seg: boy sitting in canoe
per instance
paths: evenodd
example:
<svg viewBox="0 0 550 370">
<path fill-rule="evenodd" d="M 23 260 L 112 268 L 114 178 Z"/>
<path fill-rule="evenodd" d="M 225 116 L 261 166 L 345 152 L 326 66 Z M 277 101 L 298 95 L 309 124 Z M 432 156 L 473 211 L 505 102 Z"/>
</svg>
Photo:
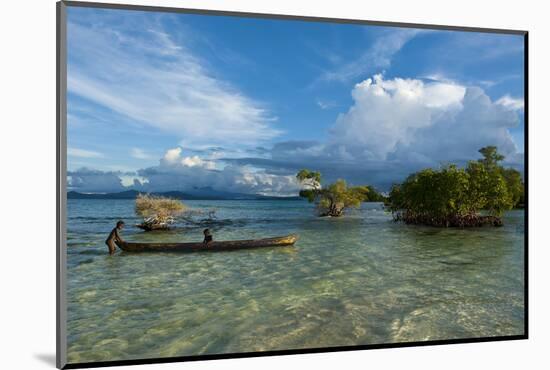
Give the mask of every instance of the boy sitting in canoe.
<svg viewBox="0 0 550 370">
<path fill-rule="evenodd" d="M 116 223 L 116 227 L 112 229 L 106 241 L 105 242 L 107 245 L 109 249 L 109 253 L 110 255 L 114 254 L 114 253 L 116 249 L 115 242 L 124 242 L 119 233 L 119 231 L 123 229 L 124 225 L 124 221 L 120 220 Z"/>
<path fill-rule="evenodd" d="M 213 241 L 213 237 L 208 228 L 203 231 L 204 237 L 204 238 L 203 242 L 205 246 L 207 246 Z"/>
</svg>

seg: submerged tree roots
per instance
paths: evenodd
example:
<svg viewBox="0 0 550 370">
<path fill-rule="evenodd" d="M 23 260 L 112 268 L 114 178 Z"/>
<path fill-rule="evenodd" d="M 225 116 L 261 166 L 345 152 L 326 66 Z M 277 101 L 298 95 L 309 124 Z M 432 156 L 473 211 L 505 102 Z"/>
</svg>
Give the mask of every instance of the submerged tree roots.
<svg viewBox="0 0 550 370">
<path fill-rule="evenodd" d="M 428 214 L 421 214 L 408 211 L 397 211 L 392 213 L 394 221 L 399 222 L 403 222 L 407 224 L 413 224 L 440 227 L 470 227 L 493 226 L 502 226 L 503 222 L 500 217 L 489 215 L 483 215 L 475 213 L 463 215 L 452 215 L 436 217 Z"/>
</svg>

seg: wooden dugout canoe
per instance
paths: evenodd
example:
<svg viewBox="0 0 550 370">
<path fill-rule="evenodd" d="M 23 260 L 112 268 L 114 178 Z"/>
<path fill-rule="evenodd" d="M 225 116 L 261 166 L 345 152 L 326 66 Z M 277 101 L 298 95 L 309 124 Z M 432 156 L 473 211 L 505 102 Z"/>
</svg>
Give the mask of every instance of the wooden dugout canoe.
<svg viewBox="0 0 550 370">
<path fill-rule="evenodd" d="M 214 241 L 206 245 L 201 242 L 189 243 L 150 243 L 128 242 L 116 242 L 117 246 L 124 251 L 129 252 L 188 252 L 211 251 L 228 251 L 241 249 L 245 249 L 269 247 L 274 247 L 291 246 L 298 240 L 298 235 L 287 235 L 287 236 L 250 240 L 222 241 Z"/>
</svg>

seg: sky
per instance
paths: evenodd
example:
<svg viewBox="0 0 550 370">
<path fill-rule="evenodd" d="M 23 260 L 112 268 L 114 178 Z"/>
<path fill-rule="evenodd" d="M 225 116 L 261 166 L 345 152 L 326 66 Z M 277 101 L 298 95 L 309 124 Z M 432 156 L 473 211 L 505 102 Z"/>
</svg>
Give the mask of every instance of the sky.
<svg viewBox="0 0 550 370">
<path fill-rule="evenodd" d="M 524 37 L 512 35 L 312 22 L 68 7 L 67 126 L 68 190 L 97 193 L 122 191 L 132 189 L 155 192 L 206 189 L 229 192 L 285 196 L 297 194 L 296 172 L 303 168 L 321 171 L 325 184 L 343 177 L 350 185 L 371 184 L 383 192 L 418 169 L 478 159 L 480 147 L 494 144 L 505 157 L 505 165 L 524 170 Z"/>
</svg>

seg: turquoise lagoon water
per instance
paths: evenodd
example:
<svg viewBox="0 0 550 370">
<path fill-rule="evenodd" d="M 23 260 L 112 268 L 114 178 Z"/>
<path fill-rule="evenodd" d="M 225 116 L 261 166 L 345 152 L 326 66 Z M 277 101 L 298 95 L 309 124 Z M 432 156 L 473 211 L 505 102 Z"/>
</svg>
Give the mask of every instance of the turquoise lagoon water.
<svg viewBox="0 0 550 370">
<path fill-rule="evenodd" d="M 296 233 L 301 239 L 292 247 L 213 253 L 178 254 L 169 253 L 135 254 L 121 252 L 109 257 L 104 240 L 118 218 L 126 220 L 125 239 L 139 241 L 196 241 L 202 239 L 202 227 L 180 226 L 173 231 L 145 233 L 132 226 L 139 221 L 133 214 L 133 200 L 68 200 L 68 358 L 70 363 L 94 361 L 241 352 L 495 336 L 524 334 L 524 226 L 523 211 L 508 212 L 503 228 L 443 229 L 395 224 L 380 204 L 367 204 L 343 218 L 317 218 L 311 205 L 303 201 L 187 201 L 187 205 L 201 209 L 216 209 L 218 222 L 210 226 L 217 240 L 258 238 Z"/>
</svg>

